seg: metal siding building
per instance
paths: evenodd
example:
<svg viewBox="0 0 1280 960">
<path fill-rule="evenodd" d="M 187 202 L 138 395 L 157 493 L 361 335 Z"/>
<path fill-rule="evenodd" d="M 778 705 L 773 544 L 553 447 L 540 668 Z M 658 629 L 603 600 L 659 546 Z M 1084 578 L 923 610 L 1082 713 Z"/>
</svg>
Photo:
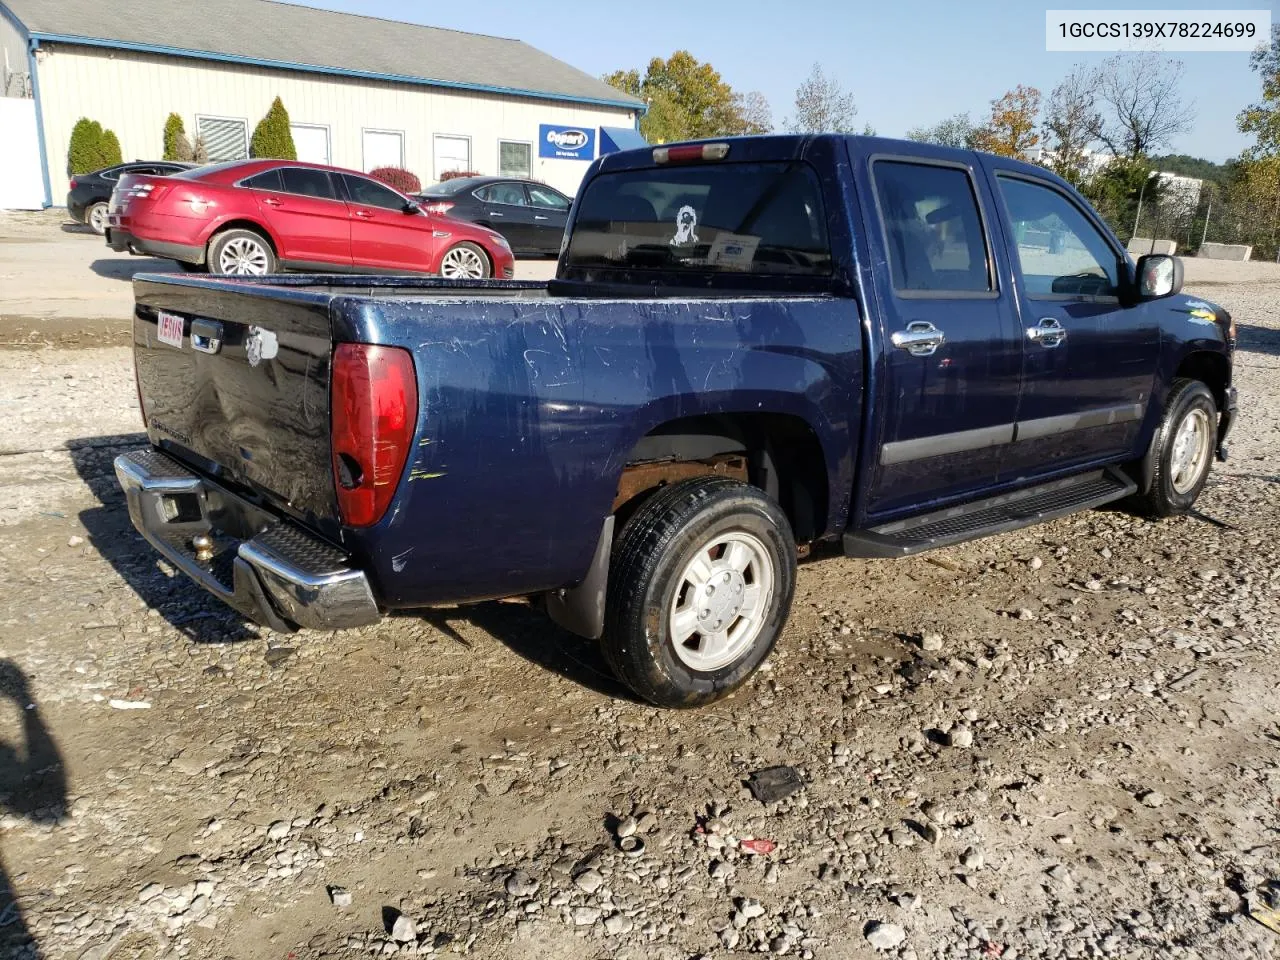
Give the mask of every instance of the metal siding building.
<svg viewBox="0 0 1280 960">
<path fill-rule="evenodd" d="M 591 156 L 567 159 L 539 139 L 543 126 L 585 131 L 593 145 L 608 142 L 601 129 L 634 128 L 642 103 L 521 42 L 260 0 L 202 0 L 198 11 L 177 13 L 170 0 L 0 0 L 0 44 L 17 47 L 34 70 L 32 79 L 50 193 L 45 202 L 59 203 L 66 185 L 69 134 L 78 119 L 86 116 L 117 133 L 125 159 L 159 159 L 163 152 L 163 125 L 170 112 L 182 116 L 189 138 L 202 135 L 213 161 L 247 155 L 249 137 L 277 95 L 288 109 L 300 158 L 361 170 L 388 163 L 406 167 L 428 185 L 449 169 L 470 169 L 484 174 L 529 175 L 573 194 Z"/>
</svg>

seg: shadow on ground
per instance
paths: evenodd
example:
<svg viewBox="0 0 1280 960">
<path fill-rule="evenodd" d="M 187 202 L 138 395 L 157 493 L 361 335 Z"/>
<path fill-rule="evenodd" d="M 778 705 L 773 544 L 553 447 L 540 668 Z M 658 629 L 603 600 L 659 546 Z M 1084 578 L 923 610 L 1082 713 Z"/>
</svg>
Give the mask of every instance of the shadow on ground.
<svg viewBox="0 0 1280 960">
<path fill-rule="evenodd" d="M 37 705 L 32 697 L 27 677 L 17 665 L 6 659 L 0 659 L 0 698 L 12 702 L 20 717 L 21 735 L 19 743 L 0 741 L 0 812 L 41 824 L 58 824 L 66 816 L 67 792 L 64 767 L 58 747 L 44 723 Z M 4 861 L 0 859 L 0 946 L 6 956 L 20 956 L 34 960 L 43 956 L 38 946 L 34 945 Z"/>
<path fill-rule="evenodd" d="M 60 223 L 60 228 L 62 232 L 67 233 L 92 236 L 97 236 L 91 227 L 85 224 L 70 220 Z"/>
<path fill-rule="evenodd" d="M 126 281 L 131 281 L 135 275 L 142 273 L 165 273 L 180 272 L 180 268 L 172 261 L 146 257 L 131 257 L 127 259 L 121 258 L 110 258 L 95 260 L 90 265 L 91 270 L 97 275 L 105 278 Z"/>
<path fill-rule="evenodd" d="M 144 446 L 149 442 L 143 433 L 88 438 L 69 442 L 72 461 L 81 478 L 100 504 L 82 511 L 79 516 L 93 547 L 147 604 L 194 642 L 223 644 L 259 638 L 259 628 L 176 572 L 170 576 L 161 566 L 159 556 L 132 526 L 124 497 L 114 476 L 113 461 L 118 454 Z"/>
<path fill-rule="evenodd" d="M 1237 328 L 1238 342 L 1238 349 L 1245 352 L 1260 353 L 1272 356 L 1280 356 L 1280 330 L 1267 328 L 1246 324 L 1238 324 Z"/>
<path fill-rule="evenodd" d="M 599 641 L 585 639 L 560 628 L 535 606 L 522 602 L 493 601 L 482 603 L 412 612 L 403 615 L 422 618 L 449 638 L 465 646 L 471 645 L 451 624 L 463 619 L 480 628 L 528 662 L 586 688 L 611 698 L 640 702 L 615 676 L 602 655 Z"/>
</svg>

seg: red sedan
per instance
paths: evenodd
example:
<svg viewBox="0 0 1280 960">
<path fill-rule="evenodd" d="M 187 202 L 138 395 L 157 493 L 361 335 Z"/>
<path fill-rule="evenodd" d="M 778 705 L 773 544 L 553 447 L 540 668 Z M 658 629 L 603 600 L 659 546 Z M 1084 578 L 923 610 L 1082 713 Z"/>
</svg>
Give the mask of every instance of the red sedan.
<svg viewBox="0 0 1280 960">
<path fill-rule="evenodd" d="M 424 273 L 458 279 L 511 278 L 514 274 L 514 257 L 506 240 L 493 230 L 428 212 L 387 185 L 354 171 L 284 160 L 246 160 L 204 166 L 173 176 L 123 176 L 111 198 L 105 237 L 111 249 L 176 260 L 186 268 L 221 274 L 267 274 L 287 269 L 311 272 Z"/>
</svg>

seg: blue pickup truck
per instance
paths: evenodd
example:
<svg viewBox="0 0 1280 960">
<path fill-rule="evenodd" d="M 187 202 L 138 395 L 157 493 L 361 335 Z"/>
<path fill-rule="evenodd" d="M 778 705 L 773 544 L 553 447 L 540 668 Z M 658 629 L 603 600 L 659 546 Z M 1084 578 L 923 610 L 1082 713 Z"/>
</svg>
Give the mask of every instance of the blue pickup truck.
<svg viewBox="0 0 1280 960">
<path fill-rule="evenodd" d="M 558 624 L 601 643 L 609 663 L 640 697 L 666 707 L 703 705 L 738 688 L 772 651 L 790 611 L 798 560 L 823 543 L 860 558 L 895 558 L 1124 499 L 1156 518 L 1189 511 L 1219 456 L 1237 404 L 1231 375 L 1235 327 L 1223 308 L 1181 294 L 1182 262 L 1160 255 L 1134 261 L 1072 187 L 1038 166 L 978 153 L 877 138 L 827 135 L 760 137 L 664 146 L 603 156 L 588 171 L 570 216 L 554 281 L 474 283 L 405 278 L 140 276 L 135 282 L 134 361 L 150 445 L 115 462 L 135 526 L 162 555 L 239 612 L 277 630 L 368 626 L 389 611 L 510 596 L 534 597 Z"/>
</svg>

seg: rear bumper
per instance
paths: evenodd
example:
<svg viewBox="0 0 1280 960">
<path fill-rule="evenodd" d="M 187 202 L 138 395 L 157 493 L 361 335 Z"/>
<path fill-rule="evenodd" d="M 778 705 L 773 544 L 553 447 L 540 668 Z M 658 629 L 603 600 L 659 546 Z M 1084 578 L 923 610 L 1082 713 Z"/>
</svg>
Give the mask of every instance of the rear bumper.
<svg viewBox="0 0 1280 960">
<path fill-rule="evenodd" d="M 154 548 L 190 578 L 243 615 L 273 629 L 285 631 L 297 628 L 338 629 L 370 625 L 381 618 L 366 574 L 352 567 L 343 553 L 203 476 L 197 475 L 167 455 L 149 448 L 120 455 L 115 461 L 116 476 L 125 493 L 132 523 Z M 198 554 L 193 538 L 207 538 L 211 552 Z"/>
<path fill-rule="evenodd" d="M 116 226 L 107 226 L 105 233 L 106 244 L 113 250 L 119 252 L 129 252 L 136 255 L 150 256 L 178 260 L 199 264 L 205 261 L 205 248 L 200 245 L 192 245 L 141 238 L 128 231 Z"/>
</svg>

